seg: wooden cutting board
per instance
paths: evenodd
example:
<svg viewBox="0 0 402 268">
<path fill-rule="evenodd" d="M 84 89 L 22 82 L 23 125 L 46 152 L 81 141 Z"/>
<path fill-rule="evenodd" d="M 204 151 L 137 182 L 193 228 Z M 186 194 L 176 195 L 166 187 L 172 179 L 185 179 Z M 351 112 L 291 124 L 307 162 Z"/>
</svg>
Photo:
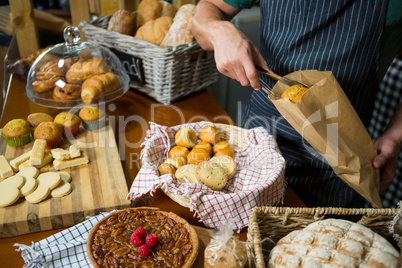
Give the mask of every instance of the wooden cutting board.
<svg viewBox="0 0 402 268">
<path fill-rule="evenodd" d="M 87 216 L 94 216 L 101 212 L 130 207 L 130 201 L 126 199 L 128 189 L 116 142 L 112 128 L 108 124 L 100 130 L 88 131 L 81 127 L 76 139 L 71 141 L 64 139 L 60 147 L 67 148 L 73 143 L 79 144 L 82 150 L 88 155 L 89 163 L 76 167 L 66 169 L 71 175 L 72 192 L 68 195 L 60 198 L 48 198 L 37 204 L 30 204 L 22 197 L 14 204 L 4 208 L 0 208 L 0 238 L 9 237 L 24 234 L 72 226 L 85 220 Z M 7 145 L 3 137 L 0 137 L 0 154 L 4 155 L 8 161 L 32 149 L 33 141 L 22 147 L 11 147 Z"/>
</svg>

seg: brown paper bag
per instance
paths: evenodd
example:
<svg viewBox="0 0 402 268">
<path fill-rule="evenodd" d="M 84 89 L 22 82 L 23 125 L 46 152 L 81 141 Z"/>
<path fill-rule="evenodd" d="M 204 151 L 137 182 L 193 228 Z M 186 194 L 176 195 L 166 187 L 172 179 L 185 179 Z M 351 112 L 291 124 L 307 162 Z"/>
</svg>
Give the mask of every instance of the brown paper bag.
<svg viewBox="0 0 402 268">
<path fill-rule="evenodd" d="M 278 110 L 303 138 L 325 158 L 334 171 L 341 179 L 365 198 L 376 208 L 382 207 L 379 195 L 380 184 L 379 177 L 379 171 L 372 166 L 372 161 L 377 154 L 372 141 L 368 133 L 347 97 L 331 72 L 321 72 L 314 70 L 293 72 L 285 77 L 301 81 L 311 86 L 298 103 L 294 104 L 287 99 L 275 100 L 271 95 L 269 97 Z M 278 82 L 272 90 L 276 95 L 280 96 L 289 87 L 282 82 Z"/>
</svg>

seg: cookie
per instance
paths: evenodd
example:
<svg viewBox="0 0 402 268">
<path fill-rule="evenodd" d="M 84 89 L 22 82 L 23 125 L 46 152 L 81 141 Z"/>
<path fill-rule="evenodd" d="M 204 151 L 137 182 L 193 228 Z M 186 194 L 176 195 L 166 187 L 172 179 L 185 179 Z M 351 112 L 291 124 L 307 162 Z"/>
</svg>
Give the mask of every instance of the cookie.
<svg viewBox="0 0 402 268">
<path fill-rule="evenodd" d="M 37 168 L 33 167 L 27 167 L 18 172 L 16 175 L 19 175 L 23 177 L 25 182 L 24 186 L 20 189 L 21 196 L 24 197 L 32 193 L 37 187 L 37 182 L 36 178 L 37 178 L 39 174 L 39 170 Z"/>
<path fill-rule="evenodd" d="M 18 175 L 14 175 L 14 176 L 8 178 L 0 182 L 0 207 L 5 207 L 10 205 L 14 203 L 19 199 L 20 195 L 20 190 L 21 188 L 24 184 L 24 179 L 23 177 Z"/>
<path fill-rule="evenodd" d="M 24 162 L 30 159 L 31 153 L 31 151 L 29 151 L 11 160 L 9 164 L 11 164 L 10 165 L 14 171 L 19 171 L 19 166 Z"/>
<path fill-rule="evenodd" d="M 71 177 L 70 173 L 63 171 L 59 171 L 61 172 L 57 172 L 60 176 L 61 177 L 61 181 L 58 186 L 51 191 L 50 196 L 53 197 L 61 197 L 67 195 L 72 192 L 72 187 L 70 183 L 71 181 Z"/>
<path fill-rule="evenodd" d="M 42 160 L 42 164 L 38 165 L 33 165 L 30 163 L 30 159 L 24 162 L 19 165 L 19 170 L 22 170 L 28 167 L 33 167 L 40 168 L 44 166 L 53 161 L 53 157 L 51 153 L 49 152 L 45 152 Z"/>
<path fill-rule="evenodd" d="M 38 165 L 37 166 L 42 164 L 46 148 L 47 144 L 46 140 L 42 139 L 36 139 L 33 146 L 30 157 L 30 164 L 34 166 L 34 165 Z"/>
<path fill-rule="evenodd" d="M 228 175 L 225 169 L 219 165 L 215 163 L 207 161 L 204 161 L 198 165 L 195 171 L 195 173 L 197 181 L 203 184 L 209 188 L 213 190 L 219 190 L 223 188 L 226 184 L 228 179 Z"/>
<path fill-rule="evenodd" d="M 38 185 L 35 191 L 24 198 L 30 203 L 37 203 L 47 198 L 50 194 L 51 190 L 58 186 L 61 180 L 61 176 L 58 173 L 54 172 L 46 172 L 48 173 L 43 173 L 38 176 L 37 181 Z"/>
<path fill-rule="evenodd" d="M 12 168 L 9 164 L 4 155 L 0 155 L 0 177 L 3 179 L 7 178 L 13 175 L 14 173 Z"/>
<path fill-rule="evenodd" d="M 232 157 L 225 155 L 219 155 L 211 158 L 209 161 L 220 165 L 221 166 L 225 169 L 227 173 L 229 178 L 230 178 L 235 174 L 236 170 L 236 164 Z"/>
<path fill-rule="evenodd" d="M 66 160 L 71 158 L 70 153 L 69 151 L 61 148 L 53 148 L 55 149 L 51 149 L 50 151 L 54 159 L 61 160 Z"/>
<path fill-rule="evenodd" d="M 66 168 L 78 166 L 83 164 L 87 164 L 89 161 L 88 157 L 87 156 L 83 151 L 81 155 L 81 156 L 74 158 L 66 160 L 57 160 L 57 159 L 53 161 L 53 165 L 56 170 L 61 170 Z"/>
<path fill-rule="evenodd" d="M 175 175 L 177 178 L 181 183 L 185 183 L 187 182 L 184 177 L 188 177 L 187 178 L 190 183 L 198 183 L 198 182 L 195 175 L 195 170 L 197 167 L 197 165 L 193 164 L 188 164 L 183 166 L 182 166 L 177 169 Z"/>
</svg>

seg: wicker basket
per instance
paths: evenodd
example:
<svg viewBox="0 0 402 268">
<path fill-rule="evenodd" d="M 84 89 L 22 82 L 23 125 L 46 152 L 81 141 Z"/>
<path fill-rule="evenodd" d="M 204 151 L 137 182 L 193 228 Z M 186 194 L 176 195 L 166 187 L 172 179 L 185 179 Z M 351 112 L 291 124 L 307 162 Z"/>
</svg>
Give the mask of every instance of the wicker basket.
<svg viewBox="0 0 402 268">
<path fill-rule="evenodd" d="M 213 52 L 203 50 L 197 42 L 192 43 L 175 47 L 163 48 L 133 37 L 115 32 L 106 30 L 110 16 L 105 16 L 90 22 L 82 21 L 80 25 L 88 41 L 102 45 L 112 49 L 122 61 L 124 67 L 131 78 L 133 78 L 133 74 L 137 79 L 131 79 L 130 85 L 132 87 L 148 95 L 163 104 L 169 104 L 178 99 L 191 93 L 199 91 L 216 82 L 218 78 L 218 72 L 216 68 Z M 127 61 L 126 55 L 131 56 Z"/>
<path fill-rule="evenodd" d="M 355 216 L 359 219 L 357 222 L 371 229 L 384 237 L 395 246 L 395 242 L 388 231 L 388 227 L 398 209 L 391 208 L 381 209 L 362 209 L 340 208 L 333 208 L 329 207 L 323 208 L 302 208 L 280 207 L 256 207 L 251 210 L 247 238 L 250 243 L 252 252 L 255 257 L 256 268 L 265 268 L 270 250 L 278 240 L 294 230 L 300 229 L 305 227 L 309 224 L 316 221 L 331 217 L 335 218 L 341 216 Z"/>
<path fill-rule="evenodd" d="M 230 144 L 235 146 L 239 148 L 244 148 L 248 144 L 247 135 L 248 130 L 236 126 L 224 124 L 216 123 L 214 125 L 217 131 L 221 136 L 220 141 L 226 141 Z M 190 207 L 190 201 L 187 196 L 177 195 L 172 195 L 169 191 L 164 191 L 170 198 L 184 207 Z"/>
</svg>

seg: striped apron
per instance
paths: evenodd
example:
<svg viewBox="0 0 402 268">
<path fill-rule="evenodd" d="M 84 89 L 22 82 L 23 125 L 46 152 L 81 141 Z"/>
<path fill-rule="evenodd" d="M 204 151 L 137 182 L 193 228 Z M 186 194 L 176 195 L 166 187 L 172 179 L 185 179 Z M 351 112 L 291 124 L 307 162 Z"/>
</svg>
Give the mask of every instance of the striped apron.
<svg viewBox="0 0 402 268">
<path fill-rule="evenodd" d="M 369 124 L 378 87 L 378 60 L 380 40 L 388 2 L 384 0 L 325 0 L 319 1 L 309 0 L 261 0 L 261 52 L 271 69 L 282 76 L 297 70 L 315 69 L 321 71 L 331 71 L 345 92 L 365 126 Z M 338 178 L 326 161 L 295 131 L 279 113 L 263 91 L 250 90 L 248 97 L 242 103 L 242 111 L 240 121 L 241 126 L 245 128 L 251 128 L 259 126 L 265 127 L 276 139 L 283 155 L 286 160 L 286 181 L 308 207 L 325 206 L 348 207 L 364 207 L 364 199 Z M 261 75 L 263 83 L 271 89 L 276 81 Z"/>
</svg>

